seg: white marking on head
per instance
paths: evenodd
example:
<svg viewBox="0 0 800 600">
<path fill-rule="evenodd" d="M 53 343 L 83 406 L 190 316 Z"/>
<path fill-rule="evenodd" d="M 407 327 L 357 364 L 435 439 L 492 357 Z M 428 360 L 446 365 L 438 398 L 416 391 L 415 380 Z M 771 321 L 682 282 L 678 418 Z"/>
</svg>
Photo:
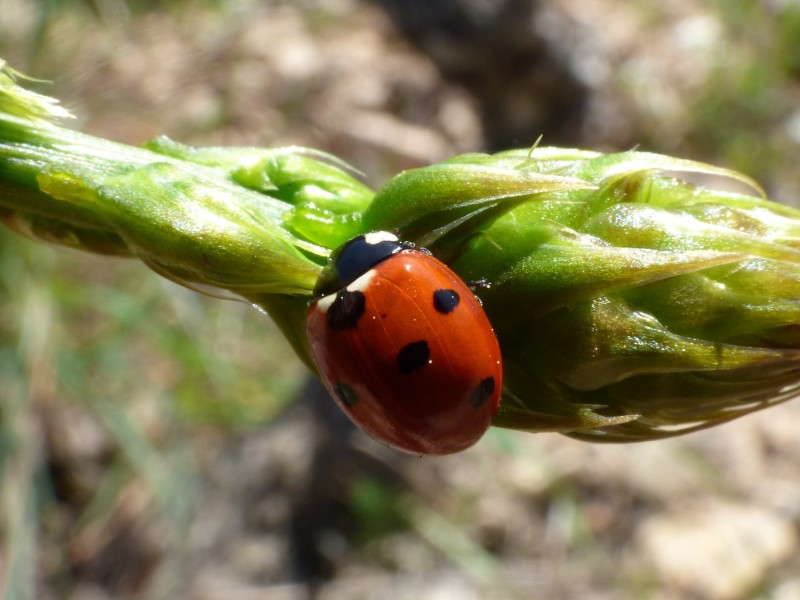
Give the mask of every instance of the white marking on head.
<svg viewBox="0 0 800 600">
<path fill-rule="evenodd" d="M 327 313 L 328 310 L 336 298 L 337 293 L 333 293 L 323 297 L 316 301 L 315 305 L 316 309 L 323 313 Z"/>
<path fill-rule="evenodd" d="M 357 278 L 346 287 L 347 291 L 351 292 L 358 291 L 364 293 L 377 273 L 375 269 L 371 269 L 365 273 Z"/>
<path fill-rule="evenodd" d="M 397 242 L 400 240 L 393 234 L 388 232 L 382 231 L 374 231 L 376 232 L 371 232 L 364 235 L 364 241 L 368 244 L 372 245 L 380 243 L 386 241 Z"/>
</svg>

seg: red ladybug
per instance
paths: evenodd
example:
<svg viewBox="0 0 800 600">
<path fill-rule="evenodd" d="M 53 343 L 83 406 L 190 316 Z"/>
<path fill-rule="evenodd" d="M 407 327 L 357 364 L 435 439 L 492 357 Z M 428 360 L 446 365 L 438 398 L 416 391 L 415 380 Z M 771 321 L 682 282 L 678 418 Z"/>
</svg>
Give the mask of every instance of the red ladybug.
<svg viewBox="0 0 800 600">
<path fill-rule="evenodd" d="M 311 302 L 307 320 L 307 334 L 311 350 L 325 385 L 347 415 L 365 432 L 387 445 L 415 454 L 450 454 L 464 449 L 475 443 L 489 427 L 498 408 L 502 382 L 501 354 L 496 336 L 477 298 L 459 277 L 429 253 L 386 232 L 372 232 L 350 240 L 335 251 L 317 286 L 317 297 Z"/>
</svg>

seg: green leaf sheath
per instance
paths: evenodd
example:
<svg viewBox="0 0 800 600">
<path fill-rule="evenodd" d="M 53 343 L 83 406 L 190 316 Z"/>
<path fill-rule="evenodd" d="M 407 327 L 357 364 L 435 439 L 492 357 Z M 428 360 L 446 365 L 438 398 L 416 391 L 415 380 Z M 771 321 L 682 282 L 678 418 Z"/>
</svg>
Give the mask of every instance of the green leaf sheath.
<svg viewBox="0 0 800 600">
<path fill-rule="evenodd" d="M 51 123 L 66 114 L 54 101 L 20 89 L 7 71 L 0 74 L 0 220 L 10 228 L 35 239 L 107 255 L 136 257 L 160 274 L 191 288 L 224 290 L 254 304 L 270 314 L 312 370 L 304 329 L 307 304 L 330 251 L 354 235 L 371 230 L 394 230 L 402 238 L 429 248 L 475 288 L 499 338 L 503 353 L 505 386 L 496 425 L 530 431 L 558 431 L 593 441 L 633 441 L 654 439 L 713 425 L 790 398 L 797 392 L 800 370 L 800 211 L 765 200 L 758 185 L 744 175 L 695 162 L 641 152 L 606 154 L 569 149 L 538 147 L 493 154 L 464 154 L 441 163 L 400 173 L 375 194 L 336 157 L 304 148 L 191 148 L 161 137 L 138 149 L 74 132 Z M 709 181 L 721 178 L 737 181 L 754 194 L 724 192 L 686 182 L 686 174 Z"/>
</svg>

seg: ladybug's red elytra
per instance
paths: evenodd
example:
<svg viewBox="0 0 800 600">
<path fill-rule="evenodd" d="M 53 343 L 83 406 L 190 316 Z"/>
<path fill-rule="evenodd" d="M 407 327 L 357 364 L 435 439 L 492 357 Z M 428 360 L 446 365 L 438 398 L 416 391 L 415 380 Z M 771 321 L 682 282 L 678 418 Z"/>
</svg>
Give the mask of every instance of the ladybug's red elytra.
<svg viewBox="0 0 800 600">
<path fill-rule="evenodd" d="M 502 384 L 502 367 L 500 349 L 493 330 L 477 298 L 456 274 L 424 249 L 418 249 L 388 232 L 372 232 L 354 238 L 335 250 L 321 278 L 307 316 L 307 337 L 323 382 L 342 409 L 362 430 L 385 444 L 410 453 L 439 455 L 457 452 L 474 444 L 490 425 L 498 409 Z"/>
</svg>

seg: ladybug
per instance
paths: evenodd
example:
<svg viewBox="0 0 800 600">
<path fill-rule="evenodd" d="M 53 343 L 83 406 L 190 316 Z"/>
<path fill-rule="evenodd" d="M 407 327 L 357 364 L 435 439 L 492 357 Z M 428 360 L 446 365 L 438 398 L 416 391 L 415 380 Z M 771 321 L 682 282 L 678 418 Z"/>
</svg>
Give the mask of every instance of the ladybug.
<svg viewBox="0 0 800 600">
<path fill-rule="evenodd" d="M 439 455 L 457 452 L 474 444 L 490 425 L 498 409 L 502 382 L 502 364 L 498 341 L 478 299 L 460 278 L 427 251 L 386 232 L 372 232 L 354 238 L 335 250 L 321 276 L 309 307 L 306 328 L 310 349 L 326 387 L 344 411 L 362 430 L 385 444 L 410 453 Z"/>
</svg>

